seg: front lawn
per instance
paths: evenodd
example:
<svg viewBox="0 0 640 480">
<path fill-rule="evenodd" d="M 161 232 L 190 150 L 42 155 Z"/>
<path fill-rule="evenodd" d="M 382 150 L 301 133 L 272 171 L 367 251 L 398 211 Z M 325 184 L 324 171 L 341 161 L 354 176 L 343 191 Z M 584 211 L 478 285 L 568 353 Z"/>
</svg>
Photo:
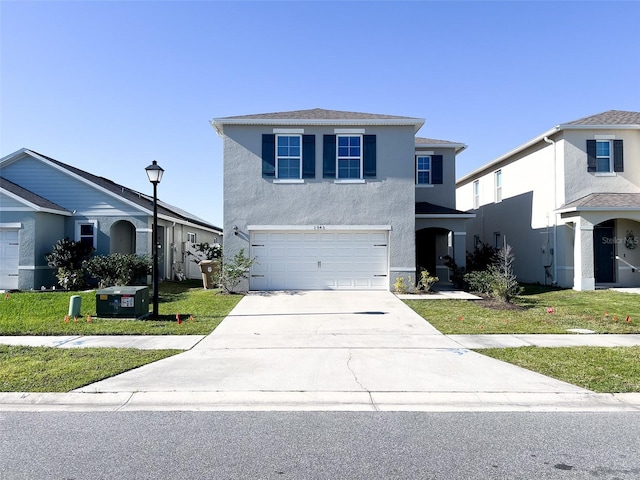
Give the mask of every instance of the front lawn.
<svg viewBox="0 0 640 480">
<path fill-rule="evenodd" d="M 149 350 L 102 348 L 83 348 L 73 349 L 13 346 L 0 345 L 0 392 L 67 392 L 155 361 L 180 353 L 180 350 Z"/>
<path fill-rule="evenodd" d="M 404 302 L 444 334 L 550 334 L 567 333 L 568 329 L 586 329 L 599 333 L 640 333 L 640 295 L 609 290 L 584 291 L 580 292 L 569 289 L 553 289 L 541 287 L 527 286 L 523 294 L 511 306 L 484 300 L 407 300 Z"/>
<path fill-rule="evenodd" d="M 640 347 L 581 347 L 559 348 L 522 347 L 514 348 L 482 349 L 479 353 L 520 366 L 527 369 L 600 393 L 640 392 Z"/>
<path fill-rule="evenodd" d="M 161 282 L 159 289 L 159 320 L 144 320 L 109 318 L 96 318 L 96 291 L 80 292 L 19 292 L 0 296 L 0 335 L 142 335 L 187 334 L 204 335 L 212 332 L 243 296 L 222 294 L 216 290 L 203 290 L 201 282 L 187 281 L 183 282 Z M 81 295 L 81 317 L 64 321 L 69 309 L 69 302 L 71 295 Z M 176 315 L 180 316 L 182 323 L 178 324 Z"/>
</svg>

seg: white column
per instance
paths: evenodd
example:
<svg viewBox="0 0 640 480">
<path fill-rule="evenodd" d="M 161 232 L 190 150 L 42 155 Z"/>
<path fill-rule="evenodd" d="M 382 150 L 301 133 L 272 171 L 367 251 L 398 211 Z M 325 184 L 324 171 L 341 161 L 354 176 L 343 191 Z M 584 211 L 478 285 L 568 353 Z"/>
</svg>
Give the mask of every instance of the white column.
<svg viewBox="0 0 640 480">
<path fill-rule="evenodd" d="M 574 282 L 573 289 L 578 291 L 585 290 L 595 290 L 593 230 L 594 230 L 593 224 L 581 217 L 577 220 L 574 234 L 575 238 L 574 247 Z"/>
</svg>

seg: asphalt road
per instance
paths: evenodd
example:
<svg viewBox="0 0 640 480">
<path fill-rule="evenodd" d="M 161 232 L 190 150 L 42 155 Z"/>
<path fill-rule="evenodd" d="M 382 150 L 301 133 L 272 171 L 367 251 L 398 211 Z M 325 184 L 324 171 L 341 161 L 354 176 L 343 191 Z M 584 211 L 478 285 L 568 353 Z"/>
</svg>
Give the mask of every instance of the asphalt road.
<svg viewBox="0 0 640 480">
<path fill-rule="evenodd" d="M 24 413 L 0 412 L 0 479 L 54 479 L 58 480 L 103 479 L 478 479 L 640 479 L 640 413 L 457 413 L 231 412 Z"/>
</svg>

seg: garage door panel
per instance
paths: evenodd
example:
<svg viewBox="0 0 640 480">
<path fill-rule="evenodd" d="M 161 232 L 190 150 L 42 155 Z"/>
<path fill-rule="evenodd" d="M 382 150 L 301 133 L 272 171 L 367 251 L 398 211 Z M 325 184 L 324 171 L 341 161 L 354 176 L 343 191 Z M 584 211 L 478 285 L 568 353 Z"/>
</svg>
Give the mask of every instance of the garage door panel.
<svg viewBox="0 0 640 480">
<path fill-rule="evenodd" d="M 18 230 L 12 230 L 0 229 L 0 289 L 18 289 L 19 249 L 19 234 Z"/>
<path fill-rule="evenodd" d="M 387 244 L 387 232 L 368 231 L 362 232 L 348 232 L 307 231 L 303 232 L 251 232 L 252 255 L 258 263 L 251 268 L 250 288 L 256 290 L 301 289 L 388 289 L 387 278 L 388 263 Z"/>
</svg>

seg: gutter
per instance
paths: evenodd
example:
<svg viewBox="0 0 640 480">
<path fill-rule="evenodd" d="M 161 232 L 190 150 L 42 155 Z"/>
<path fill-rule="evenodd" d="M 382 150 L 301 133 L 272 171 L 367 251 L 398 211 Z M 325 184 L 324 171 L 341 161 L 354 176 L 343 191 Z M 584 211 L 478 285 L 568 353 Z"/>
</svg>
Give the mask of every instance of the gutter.
<svg viewBox="0 0 640 480">
<path fill-rule="evenodd" d="M 557 249 L 557 211 L 556 213 L 557 205 L 557 156 L 556 141 L 552 140 L 546 135 L 543 139 L 546 143 L 553 145 L 553 192 L 553 212 L 554 216 L 553 231 L 553 252 L 552 256 L 553 262 L 553 277 L 552 284 L 557 285 L 557 259 L 556 255 Z M 545 279 L 545 285 L 546 283 L 546 277 Z"/>
</svg>

